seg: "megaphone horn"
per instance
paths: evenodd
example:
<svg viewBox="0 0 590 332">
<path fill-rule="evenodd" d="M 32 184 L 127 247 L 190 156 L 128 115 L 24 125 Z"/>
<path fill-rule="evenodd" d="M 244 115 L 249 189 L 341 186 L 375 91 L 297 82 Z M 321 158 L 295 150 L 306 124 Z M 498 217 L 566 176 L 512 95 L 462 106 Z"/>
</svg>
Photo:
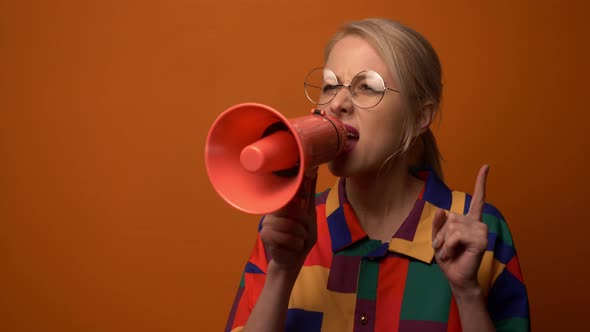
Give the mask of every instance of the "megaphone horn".
<svg viewBox="0 0 590 332">
<path fill-rule="evenodd" d="M 254 103 L 245 103 L 233 106 L 225 111 L 215 120 L 208 133 L 205 149 L 205 159 L 208 176 L 216 192 L 228 203 L 241 211 L 252 214 L 263 214 L 275 211 L 286 205 L 299 190 L 306 169 L 318 166 L 335 158 L 345 148 L 347 137 L 346 127 L 337 119 L 317 110 L 310 115 L 303 116 L 289 120 L 276 110 L 266 105 Z"/>
</svg>

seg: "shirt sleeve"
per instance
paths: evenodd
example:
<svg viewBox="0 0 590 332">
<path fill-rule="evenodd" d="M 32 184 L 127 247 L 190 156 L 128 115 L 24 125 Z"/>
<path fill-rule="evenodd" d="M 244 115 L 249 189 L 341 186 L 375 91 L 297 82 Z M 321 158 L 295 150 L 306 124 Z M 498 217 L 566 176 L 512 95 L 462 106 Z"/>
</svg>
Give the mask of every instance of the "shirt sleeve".
<svg viewBox="0 0 590 332">
<path fill-rule="evenodd" d="M 245 325 L 258 298 L 261 292 L 265 282 L 268 264 L 267 255 L 258 232 L 254 246 L 247 262 L 243 273 L 240 282 L 227 322 L 226 326 L 224 331 L 229 332 L 241 331 Z M 261 219 L 260 225 L 263 223 Z"/>
<path fill-rule="evenodd" d="M 513 239 L 511 233 L 503 216 L 496 208 L 488 204 L 484 209 L 483 222 L 487 224 L 489 230 L 487 251 L 491 268 L 489 270 L 489 291 L 487 299 L 488 309 L 497 331 L 530 331 L 530 317 L 528 296 Z"/>
</svg>

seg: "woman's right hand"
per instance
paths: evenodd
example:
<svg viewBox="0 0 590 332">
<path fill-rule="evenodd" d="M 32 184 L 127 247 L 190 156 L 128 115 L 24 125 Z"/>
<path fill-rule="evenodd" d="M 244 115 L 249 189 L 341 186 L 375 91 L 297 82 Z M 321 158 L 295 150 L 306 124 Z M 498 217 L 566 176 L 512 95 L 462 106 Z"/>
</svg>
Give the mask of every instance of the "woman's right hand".
<svg viewBox="0 0 590 332">
<path fill-rule="evenodd" d="M 298 192 L 286 206 L 275 212 L 266 216 L 263 221 L 260 233 L 260 237 L 266 248 L 271 260 L 270 263 L 276 266 L 274 267 L 287 272 L 298 273 L 310 250 L 315 245 L 317 238 L 317 221 L 315 203 L 315 194 L 317 178 L 317 167 L 305 174 L 304 179 Z"/>
</svg>

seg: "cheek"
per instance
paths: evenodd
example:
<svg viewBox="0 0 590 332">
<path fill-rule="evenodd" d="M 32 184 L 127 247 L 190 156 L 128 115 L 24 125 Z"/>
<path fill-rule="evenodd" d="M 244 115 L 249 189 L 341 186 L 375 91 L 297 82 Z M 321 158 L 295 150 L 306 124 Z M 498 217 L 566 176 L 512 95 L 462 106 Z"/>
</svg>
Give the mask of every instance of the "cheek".
<svg viewBox="0 0 590 332">
<path fill-rule="evenodd" d="M 388 116 L 384 116 L 373 120 L 365 131 L 368 135 L 366 142 L 377 146 L 392 147 L 397 147 L 403 134 L 403 118 L 400 116 L 395 116 L 398 114 L 391 114 Z"/>
<path fill-rule="evenodd" d="M 374 144 L 374 149 L 377 159 L 380 159 L 388 157 L 392 154 L 399 149 L 401 141 L 400 137 L 399 132 L 392 130 L 392 128 L 388 128 L 387 131 L 383 131 L 376 139 Z"/>
</svg>

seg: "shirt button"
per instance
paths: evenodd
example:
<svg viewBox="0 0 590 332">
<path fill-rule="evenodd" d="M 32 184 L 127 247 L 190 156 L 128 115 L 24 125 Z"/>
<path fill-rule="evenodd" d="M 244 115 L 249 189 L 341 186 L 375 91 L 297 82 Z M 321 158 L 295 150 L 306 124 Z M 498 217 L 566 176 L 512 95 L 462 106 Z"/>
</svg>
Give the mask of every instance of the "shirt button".
<svg viewBox="0 0 590 332">
<path fill-rule="evenodd" d="M 368 316 L 364 313 L 363 312 L 360 316 L 360 321 L 362 325 L 366 325 L 368 322 Z"/>
</svg>

